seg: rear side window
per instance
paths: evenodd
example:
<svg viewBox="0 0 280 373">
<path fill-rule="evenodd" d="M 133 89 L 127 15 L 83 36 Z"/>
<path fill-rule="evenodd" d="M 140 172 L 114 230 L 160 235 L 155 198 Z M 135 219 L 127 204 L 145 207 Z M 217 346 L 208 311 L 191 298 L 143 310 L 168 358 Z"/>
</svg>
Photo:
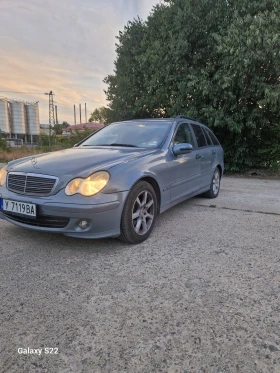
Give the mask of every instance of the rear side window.
<svg viewBox="0 0 280 373">
<path fill-rule="evenodd" d="M 202 127 L 204 134 L 206 138 L 207 144 L 208 146 L 212 146 L 213 144 L 211 139 L 209 133 L 205 127 Z"/>
<path fill-rule="evenodd" d="M 208 129 L 206 129 L 206 130 L 210 137 L 214 145 L 220 145 L 220 144 L 215 135 Z"/>
<path fill-rule="evenodd" d="M 206 140 L 203 132 L 201 126 L 195 124 L 191 124 L 192 127 L 196 138 L 197 142 L 199 148 L 207 146 Z"/>
</svg>

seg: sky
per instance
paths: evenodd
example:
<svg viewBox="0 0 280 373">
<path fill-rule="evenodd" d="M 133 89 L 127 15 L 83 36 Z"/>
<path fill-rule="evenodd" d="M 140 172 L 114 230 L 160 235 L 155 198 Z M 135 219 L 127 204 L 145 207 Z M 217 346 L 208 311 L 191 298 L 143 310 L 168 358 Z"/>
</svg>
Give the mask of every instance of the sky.
<svg viewBox="0 0 280 373">
<path fill-rule="evenodd" d="M 73 106 L 86 103 L 88 115 L 96 108 L 107 104 L 106 97 L 103 91 L 106 87 L 102 81 L 104 77 L 113 72 L 114 65 L 116 37 L 128 21 L 139 15 L 141 19 L 146 19 L 152 8 L 160 0 L 0 0 L 0 96 L 29 101 L 39 101 L 40 123 L 48 123 L 48 96 L 43 94 L 52 90 L 55 94 L 54 98 L 58 109 L 58 122 L 67 121 L 74 124 Z M 84 108 L 82 114 L 82 122 L 85 122 Z"/>
</svg>

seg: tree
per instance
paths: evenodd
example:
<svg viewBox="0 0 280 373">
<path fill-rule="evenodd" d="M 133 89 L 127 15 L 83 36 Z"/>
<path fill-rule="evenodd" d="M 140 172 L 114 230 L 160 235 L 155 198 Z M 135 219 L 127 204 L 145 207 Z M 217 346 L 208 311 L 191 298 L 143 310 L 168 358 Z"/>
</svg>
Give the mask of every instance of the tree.
<svg viewBox="0 0 280 373">
<path fill-rule="evenodd" d="M 109 107 L 112 111 L 112 120 L 120 120 L 132 118 L 143 118 L 149 116 L 145 108 L 142 104 L 143 94 L 143 70 L 139 56 L 145 52 L 145 47 L 142 43 L 146 28 L 145 25 L 139 18 L 127 23 L 123 32 L 119 32 L 119 36 L 117 37 L 119 44 L 116 44 L 117 59 L 115 62 L 115 74 L 107 76 L 103 81 L 109 86 L 106 92 L 107 98 L 110 102 Z"/>
<path fill-rule="evenodd" d="M 63 131 L 63 129 L 68 127 L 70 126 L 68 122 L 64 121 L 63 120 L 62 124 L 55 124 L 53 128 L 56 135 L 61 135 Z"/>
<path fill-rule="evenodd" d="M 4 132 L 0 130 L 0 150 L 5 151 L 9 150 L 8 149 L 8 145 L 6 141 L 4 136 L 5 134 Z"/>
<path fill-rule="evenodd" d="M 110 108 L 107 108 L 103 106 L 94 110 L 91 114 L 90 119 L 89 117 L 89 122 L 97 122 L 105 124 L 107 124 L 111 122 L 112 115 L 111 110 Z"/>
<path fill-rule="evenodd" d="M 202 111 L 207 121 L 212 120 L 213 125 L 218 127 L 218 131 L 225 147 L 226 156 L 233 171 L 254 166 L 268 166 L 276 160 L 280 160 L 279 145 L 279 138 L 280 108 L 279 74 L 280 68 L 279 55 L 280 25 L 279 21 L 280 11 L 279 3 L 272 1 L 258 2 L 241 4 L 233 10 L 233 19 L 224 34 L 214 34 L 213 37 L 216 42 L 217 57 L 221 61 L 219 69 L 215 73 L 212 80 L 208 80 L 207 98 L 211 104 Z M 270 144 L 262 140 L 271 138 Z M 278 153 L 274 149 L 278 149 Z"/>
<path fill-rule="evenodd" d="M 253 166 L 270 165 L 273 159 L 280 159 L 279 149 L 275 135 L 280 124 L 280 101 L 279 80 L 280 62 L 279 57 L 280 41 L 280 2 L 276 0 L 170 0 L 155 7 L 145 23 L 138 19 L 130 22 L 119 35 L 116 48 L 117 56 L 114 74 L 106 77 L 104 81 L 108 86 L 106 94 L 115 119 L 172 116 L 183 114 L 191 116 L 209 125 L 222 141 L 225 151 L 227 170 L 236 171 Z M 266 153 L 269 138 L 270 148 L 275 150 L 273 155 Z M 265 136 L 266 142 L 261 141 Z"/>
</svg>

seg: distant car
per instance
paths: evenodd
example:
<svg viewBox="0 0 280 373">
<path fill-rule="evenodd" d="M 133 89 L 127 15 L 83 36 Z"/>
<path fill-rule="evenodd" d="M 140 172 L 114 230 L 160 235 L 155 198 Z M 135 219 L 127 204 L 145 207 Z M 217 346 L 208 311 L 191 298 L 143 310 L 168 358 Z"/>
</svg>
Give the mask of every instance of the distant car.
<svg viewBox="0 0 280 373">
<path fill-rule="evenodd" d="M 224 155 L 222 147 L 213 133 L 204 125 L 184 116 L 170 119 L 152 119 L 124 121 L 110 124 L 87 138 L 73 148 L 12 161 L 0 171 L 0 217 L 16 225 L 40 231 L 58 232 L 67 236 L 83 238 L 119 237 L 124 241 L 135 244 L 142 242 L 150 236 L 158 215 L 173 206 L 196 195 L 202 194 L 212 199 L 219 195 L 221 177 L 224 169 Z"/>
</svg>

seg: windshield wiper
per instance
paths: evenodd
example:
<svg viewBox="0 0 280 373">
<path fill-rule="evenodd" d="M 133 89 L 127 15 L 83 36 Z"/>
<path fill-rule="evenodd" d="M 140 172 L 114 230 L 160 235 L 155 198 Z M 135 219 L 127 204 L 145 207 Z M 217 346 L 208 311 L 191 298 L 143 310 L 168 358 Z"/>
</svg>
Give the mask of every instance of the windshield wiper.
<svg viewBox="0 0 280 373">
<path fill-rule="evenodd" d="M 88 146 L 96 147 L 101 146 L 110 146 L 110 144 L 84 144 L 86 145 L 81 145 L 85 147 Z"/>
<path fill-rule="evenodd" d="M 128 147 L 133 147 L 138 148 L 138 146 L 130 144 L 129 144 L 114 143 L 110 144 L 93 144 L 95 145 L 86 144 L 81 146 L 92 146 L 96 147 L 101 146 L 113 146 Z"/>
<path fill-rule="evenodd" d="M 138 148 L 138 146 L 130 144 L 126 144 L 116 143 L 111 143 L 113 144 L 109 144 L 109 146 L 115 146 L 130 147 L 134 147 Z"/>
</svg>

